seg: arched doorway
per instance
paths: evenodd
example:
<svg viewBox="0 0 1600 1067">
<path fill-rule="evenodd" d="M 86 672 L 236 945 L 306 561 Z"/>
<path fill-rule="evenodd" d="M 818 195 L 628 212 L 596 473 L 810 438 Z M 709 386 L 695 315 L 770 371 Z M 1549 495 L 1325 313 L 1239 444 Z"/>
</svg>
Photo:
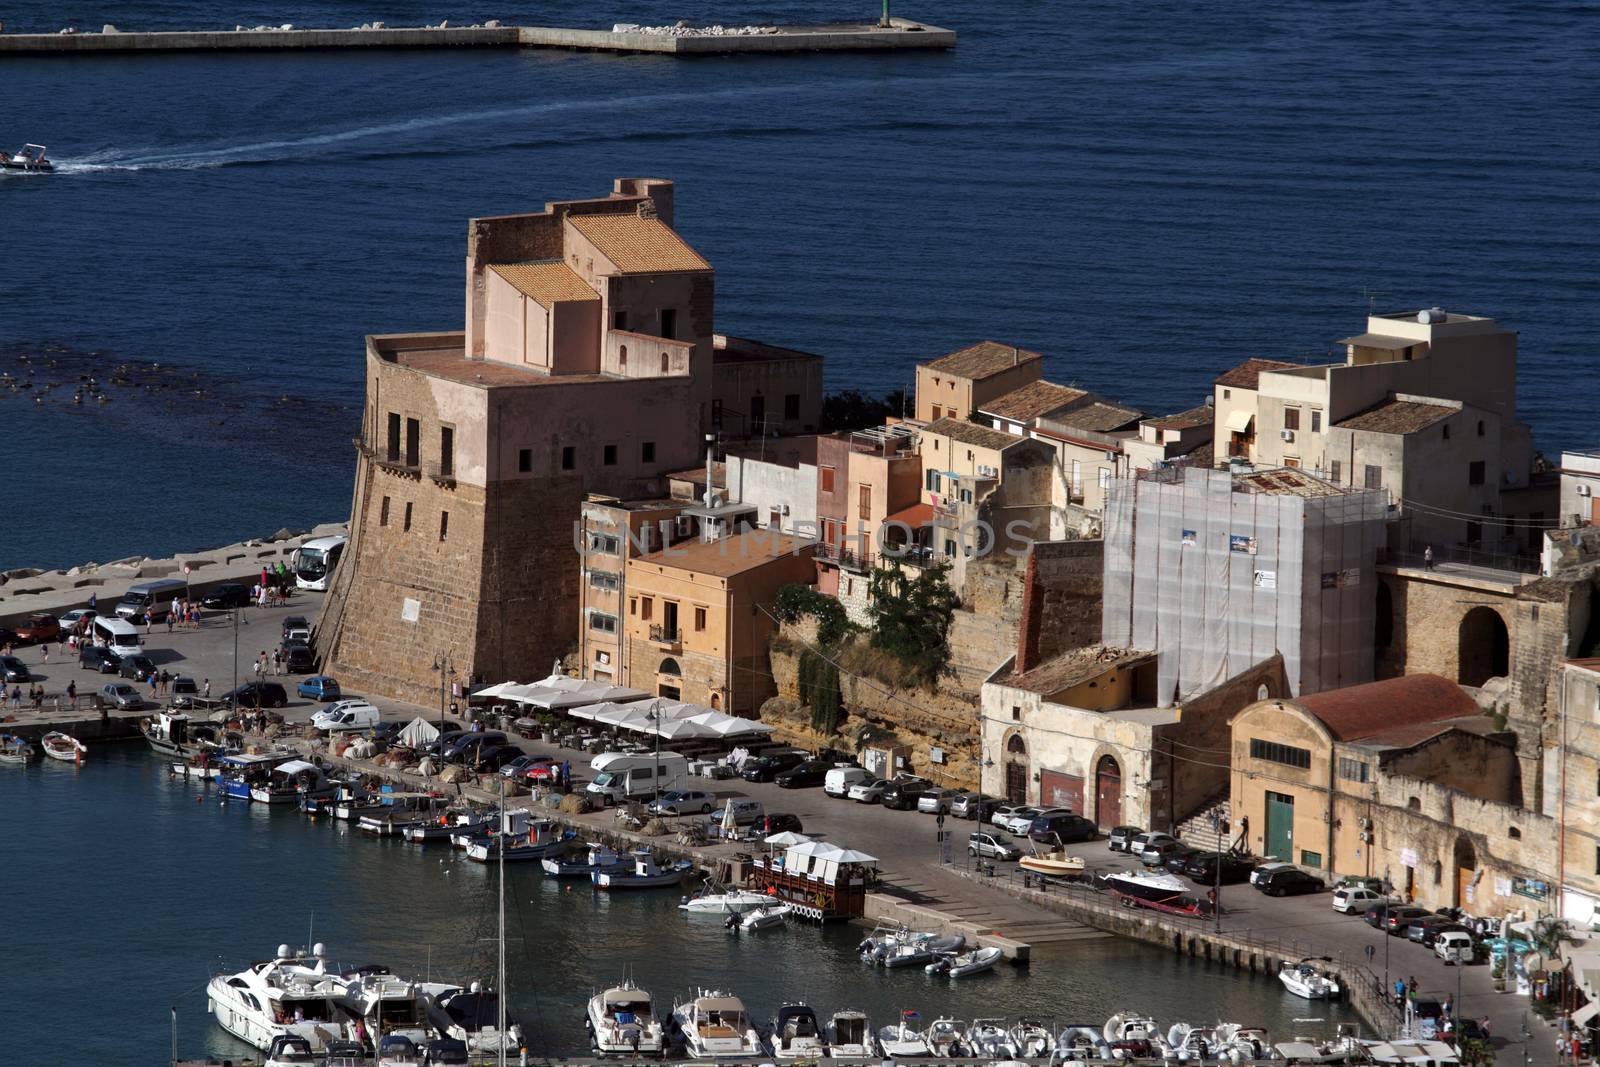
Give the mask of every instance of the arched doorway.
<svg viewBox="0 0 1600 1067">
<path fill-rule="evenodd" d="M 1018 733 L 1011 736 L 1007 741 L 1006 746 L 1004 772 L 1004 789 L 1006 798 L 1010 804 L 1025 804 L 1027 800 L 1027 784 L 1028 778 L 1027 747 L 1022 735 Z"/>
<path fill-rule="evenodd" d="M 710 697 L 710 707 L 714 710 L 719 710 L 721 706 L 721 699 L 719 693 L 712 693 Z"/>
<path fill-rule="evenodd" d="M 1453 899 L 1454 907 L 1468 908 L 1471 903 L 1468 899 L 1469 890 L 1472 886 L 1477 875 L 1475 849 L 1470 839 L 1463 837 L 1458 839 L 1454 846 L 1453 865 L 1455 869 L 1455 881 Z"/>
<path fill-rule="evenodd" d="M 682 700 L 681 673 L 681 667 L 675 659 L 669 657 L 662 660 L 658 668 L 658 686 L 657 695 L 662 698 L 672 700 Z"/>
<path fill-rule="evenodd" d="M 1098 760 L 1095 771 L 1096 819 L 1097 825 L 1103 830 L 1109 830 L 1121 824 L 1122 777 L 1120 767 L 1115 758 L 1108 754 Z"/>
<path fill-rule="evenodd" d="M 1478 688 L 1491 678 L 1506 676 L 1509 672 L 1509 637 L 1505 623 L 1500 614 L 1491 608 L 1481 606 L 1472 609 L 1462 619 L 1459 630 L 1458 651 L 1458 683 Z"/>
</svg>

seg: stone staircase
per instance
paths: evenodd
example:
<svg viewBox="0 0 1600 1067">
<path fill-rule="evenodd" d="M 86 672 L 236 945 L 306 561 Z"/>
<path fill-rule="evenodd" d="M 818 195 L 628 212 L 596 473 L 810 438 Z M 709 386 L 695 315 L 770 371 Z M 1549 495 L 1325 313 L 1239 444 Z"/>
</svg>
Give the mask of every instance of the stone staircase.
<svg viewBox="0 0 1600 1067">
<path fill-rule="evenodd" d="M 1228 795 L 1225 791 L 1216 795 L 1191 816 L 1179 824 L 1175 836 L 1185 843 L 1199 849 L 1215 852 L 1228 850 L 1232 844 L 1232 827 Z M 1215 829 L 1216 824 L 1226 828 L 1221 834 Z"/>
</svg>

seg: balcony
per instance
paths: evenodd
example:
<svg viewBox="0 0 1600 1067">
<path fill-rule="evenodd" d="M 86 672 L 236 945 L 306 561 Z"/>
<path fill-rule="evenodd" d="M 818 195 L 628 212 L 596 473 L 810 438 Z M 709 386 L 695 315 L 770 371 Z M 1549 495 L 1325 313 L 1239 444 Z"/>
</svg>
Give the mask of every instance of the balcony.
<svg viewBox="0 0 1600 1067">
<path fill-rule="evenodd" d="M 819 543 L 816 547 L 815 554 L 816 558 L 834 563 L 842 568 L 864 573 L 870 570 L 873 564 L 873 554 L 863 553 L 837 544 Z"/>
<path fill-rule="evenodd" d="M 682 643 L 682 631 L 675 628 L 671 628 L 661 624 L 651 624 L 648 633 L 650 643 L 667 651 L 676 652 L 681 651 Z"/>
<path fill-rule="evenodd" d="M 374 455 L 374 463 L 378 468 L 404 477 L 408 477 L 420 480 L 422 473 L 421 465 L 417 458 L 413 456 L 405 457 L 392 454 L 388 455 Z"/>
<path fill-rule="evenodd" d="M 429 463 L 427 469 L 427 473 L 430 479 L 437 485 L 447 488 L 455 488 L 456 482 L 453 465 L 447 467 L 439 463 Z"/>
</svg>

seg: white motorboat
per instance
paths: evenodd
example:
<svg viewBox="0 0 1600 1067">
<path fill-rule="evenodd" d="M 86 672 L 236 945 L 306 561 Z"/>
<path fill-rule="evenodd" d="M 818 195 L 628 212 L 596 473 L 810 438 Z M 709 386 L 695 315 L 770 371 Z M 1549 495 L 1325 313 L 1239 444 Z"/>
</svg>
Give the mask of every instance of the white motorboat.
<svg viewBox="0 0 1600 1067">
<path fill-rule="evenodd" d="M 1021 1018 L 1011 1029 L 1011 1038 L 1020 1058 L 1047 1058 L 1055 1051 L 1056 1043 L 1050 1029 L 1035 1021 Z"/>
<path fill-rule="evenodd" d="M 915 1058 L 932 1056 L 932 1051 L 924 1035 L 910 1026 L 921 1017 L 917 1011 L 902 1011 L 900 1020 L 897 1025 L 880 1028 L 876 1038 L 880 1054 L 885 1058 Z"/>
<path fill-rule="evenodd" d="M 0 170 L 11 172 L 43 174 L 53 173 L 55 169 L 53 162 L 48 159 L 46 146 L 31 143 L 25 145 L 15 153 L 0 152 Z"/>
<path fill-rule="evenodd" d="M 1150 1017 L 1131 1012 L 1116 1013 L 1105 1022 L 1102 1033 L 1113 1054 L 1122 1053 L 1121 1058 L 1159 1056 L 1167 1052 L 1167 1046 L 1154 1019 Z"/>
<path fill-rule="evenodd" d="M 1245 1062 L 1272 1058 L 1272 1050 L 1268 1033 L 1265 1029 L 1221 1022 L 1214 1029 L 1219 1048 L 1219 1057 L 1231 1062 Z"/>
<path fill-rule="evenodd" d="M 350 1015 L 343 1009 L 347 980 L 326 970 L 323 946 L 317 943 L 309 954 L 291 952 L 288 945 L 280 945 L 275 957 L 234 974 L 214 976 L 207 985 L 208 1007 L 220 1026 L 242 1040 L 262 1050 L 269 1050 L 275 1038 L 294 1035 L 307 1041 L 315 1052 L 322 1049 L 331 1041 L 348 1037 L 345 1024 Z"/>
<path fill-rule="evenodd" d="M 263 1067 L 305 1067 L 322 1064 L 322 1059 L 314 1053 L 310 1043 L 305 1038 L 295 1035 L 284 1034 L 274 1038 L 267 1052 Z"/>
<path fill-rule="evenodd" d="M 1341 990 L 1337 977 L 1325 968 L 1317 966 L 1318 962 L 1326 962 L 1325 958 L 1309 957 L 1297 962 L 1285 961 L 1280 967 L 1279 980 L 1289 992 L 1308 999 L 1327 999 L 1339 997 Z"/>
<path fill-rule="evenodd" d="M 1145 871 L 1129 871 L 1106 876 L 1105 883 L 1119 896 L 1128 900 L 1164 905 L 1177 905 L 1189 890 L 1187 883 L 1175 876 L 1164 873 Z"/>
<path fill-rule="evenodd" d="M 1003 956 L 1002 950 L 994 947 L 980 947 L 968 952 L 946 954 L 942 955 L 924 968 L 927 974 L 947 974 L 954 979 L 991 971 Z"/>
<path fill-rule="evenodd" d="M 709 882 L 701 892 L 683 899 L 679 909 L 694 913 L 705 913 L 724 914 L 730 912 L 742 912 L 760 908 L 769 903 L 770 897 L 766 894 L 750 890 L 730 889 Z"/>
<path fill-rule="evenodd" d="M 422 1060 L 415 1042 L 409 1037 L 402 1034 L 390 1033 L 383 1036 L 379 1041 L 376 1060 L 376 1067 L 421 1067 Z"/>
<path fill-rule="evenodd" d="M 676 1006 L 673 1011 L 673 1025 L 680 1034 L 688 1057 L 694 1059 L 747 1059 L 765 1055 L 762 1042 L 750 1021 L 742 1000 L 730 993 L 700 989 L 692 999 Z"/>
<path fill-rule="evenodd" d="M 1060 844 L 1054 849 L 1047 852 L 1036 851 L 1019 859 L 1018 864 L 1019 868 L 1052 877 L 1072 877 L 1081 875 L 1085 868 L 1085 859 L 1081 856 L 1069 855 Z"/>
<path fill-rule="evenodd" d="M 250 798 L 254 803 L 277 804 L 297 804 L 303 796 L 332 796 L 336 790 L 328 781 L 321 767 L 306 761 L 295 759 L 280 764 L 272 768 L 264 780 L 250 787 Z"/>
<path fill-rule="evenodd" d="M 994 1060 L 1015 1060 L 1019 1054 L 1017 1047 L 1003 1019 L 992 1018 L 988 1019 L 974 1019 L 967 1031 L 968 1044 L 974 1056 Z"/>
<path fill-rule="evenodd" d="M 771 1030 L 770 1040 L 773 1057 L 778 1060 L 813 1060 L 825 1056 L 827 1049 L 815 1012 L 808 1005 L 797 1003 L 786 1003 L 779 1008 Z"/>
<path fill-rule="evenodd" d="M 520 1048 L 522 1040 L 521 1024 L 505 1019 L 498 994 L 473 981 L 468 989 L 441 994 L 435 1000 L 436 1005 L 448 1018 L 445 1028 L 447 1036 L 464 1042 L 474 1055 L 497 1054 L 501 1051 L 514 1052 Z"/>
<path fill-rule="evenodd" d="M 631 979 L 624 979 L 621 983 L 590 998 L 587 1009 L 586 1027 L 589 1031 L 592 1049 L 597 1056 L 618 1055 L 660 1054 L 664 1048 L 662 1028 L 654 1013 L 651 995 L 637 987 Z"/>
<path fill-rule="evenodd" d="M 755 931 L 783 926 L 792 909 L 787 904 L 769 904 L 762 907 L 740 913 L 729 913 L 724 926 L 742 931 Z"/>
<path fill-rule="evenodd" d="M 31 761 L 35 753 L 33 747 L 25 740 L 19 736 L 7 734 L 0 734 L 0 763 L 19 764 L 25 764 Z"/>
<path fill-rule="evenodd" d="M 330 1043 L 327 1049 L 325 1058 L 322 1062 L 322 1067 L 368 1067 L 369 1060 L 365 1047 L 361 1042 L 350 1040 L 343 1040 Z"/>
<path fill-rule="evenodd" d="M 1180 1022 L 1169 1027 L 1166 1039 L 1173 1058 L 1180 1062 L 1195 1062 L 1208 1061 L 1218 1057 L 1221 1043 L 1215 1030 L 1210 1027 L 1195 1026 Z"/>
<path fill-rule="evenodd" d="M 873 1054 L 872 1032 L 868 1016 L 859 1010 L 845 1009 L 834 1013 L 826 1027 L 827 1057 L 834 1059 L 865 1059 Z"/>
<path fill-rule="evenodd" d="M 52 759 L 67 763 L 81 764 L 86 756 L 87 746 L 73 737 L 65 733 L 53 731 L 45 734 L 41 739 L 40 744 L 45 755 Z"/>
<path fill-rule="evenodd" d="M 935 1020 L 928 1028 L 924 1036 L 934 1055 L 941 1058 L 960 1058 L 968 1052 L 966 1026 L 963 1022 L 949 1017 L 942 1017 Z"/>
<path fill-rule="evenodd" d="M 1059 1031 L 1056 1038 L 1056 1050 L 1052 1057 L 1052 1063 L 1072 1063 L 1105 1061 L 1111 1059 L 1111 1050 L 1103 1034 L 1101 1026 L 1096 1024 L 1068 1024 Z"/>
</svg>

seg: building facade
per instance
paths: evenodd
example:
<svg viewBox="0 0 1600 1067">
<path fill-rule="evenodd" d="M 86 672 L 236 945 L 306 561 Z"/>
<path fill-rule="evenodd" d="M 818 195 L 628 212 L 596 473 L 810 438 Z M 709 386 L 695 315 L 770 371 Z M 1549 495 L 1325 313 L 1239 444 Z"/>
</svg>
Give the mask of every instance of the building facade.
<svg viewBox="0 0 1600 1067">
<path fill-rule="evenodd" d="M 1254 464 L 1257 459 L 1255 446 L 1258 422 L 1258 402 L 1259 376 L 1263 371 L 1293 368 L 1294 364 L 1278 360 L 1251 358 L 1214 379 L 1212 401 L 1213 423 L 1212 439 L 1216 443 L 1215 458 L 1218 465 L 1225 465 L 1234 459 Z"/>
<path fill-rule="evenodd" d="M 711 427 L 724 441 L 763 436 L 813 434 L 820 428 L 823 393 L 823 360 L 821 356 L 738 337 L 716 334 L 713 338 L 713 375 Z"/>
<path fill-rule="evenodd" d="M 626 560 L 652 553 L 687 537 L 690 532 L 680 520 L 685 502 L 668 499 L 626 501 L 591 494 L 583 503 L 581 514 L 582 567 L 579 586 L 578 659 L 583 678 L 615 683 L 628 676 L 626 657 L 628 648 L 623 623 L 628 596 Z"/>
<path fill-rule="evenodd" d="M 1040 379 L 1044 361 L 1039 353 L 992 341 L 984 341 L 917 366 L 915 380 L 915 417 L 918 422 L 931 423 L 943 418 L 968 419 L 990 402 Z"/>
</svg>

